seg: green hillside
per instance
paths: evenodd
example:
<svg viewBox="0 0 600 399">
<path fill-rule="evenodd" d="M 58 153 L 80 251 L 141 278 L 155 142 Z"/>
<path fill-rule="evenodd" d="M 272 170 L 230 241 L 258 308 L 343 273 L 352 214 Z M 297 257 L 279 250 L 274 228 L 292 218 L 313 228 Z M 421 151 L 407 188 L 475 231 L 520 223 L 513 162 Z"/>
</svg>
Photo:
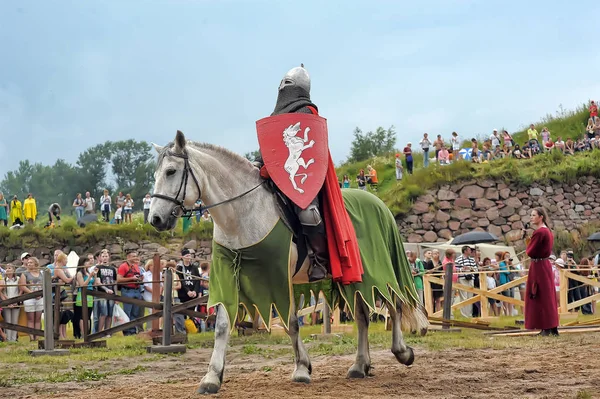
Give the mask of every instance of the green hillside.
<svg viewBox="0 0 600 399">
<path fill-rule="evenodd" d="M 366 169 L 366 165 L 371 165 L 377 170 L 380 183 L 376 194 L 385 201 L 395 215 L 407 213 L 410 209 L 414 199 L 428 190 L 448 183 L 471 178 L 495 178 L 527 184 L 537 181 L 569 181 L 583 175 L 590 175 L 600 177 L 600 154 L 597 150 L 592 152 L 578 153 L 574 156 L 565 156 L 557 151 L 542 154 L 528 160 L 510 159 L 497 160 L 484 164 L 476 164 L 466 161 L 459 161 L 447 166 L 431 165 L 427 168 L 422 167 L 423 162 L 421 153 L 413 154 L 415 169 L 413 176 L 405 173 L 402 182 L 395 181 L 394 154 L 381 155 L 365 161 L 342 165 L 336 170 L 340 179 L 347 173 L 352 181 L 351 187 L 357 187 L 355 178 L 361 168 Z M 561 111 L 555 116 L 548 115 L 535 125 L 539 133 L 543 127 L 548 127 L 554 141 L 559 135 L 565 140 L 569 138 L 577 139 L 583 136 L 589 115 L 586 107 L 582 106 L 574 111 L 569 112 Z M 526 129 L 512 134 L 515 142 L 521 144 L 527 141 Z"/>
</svg>

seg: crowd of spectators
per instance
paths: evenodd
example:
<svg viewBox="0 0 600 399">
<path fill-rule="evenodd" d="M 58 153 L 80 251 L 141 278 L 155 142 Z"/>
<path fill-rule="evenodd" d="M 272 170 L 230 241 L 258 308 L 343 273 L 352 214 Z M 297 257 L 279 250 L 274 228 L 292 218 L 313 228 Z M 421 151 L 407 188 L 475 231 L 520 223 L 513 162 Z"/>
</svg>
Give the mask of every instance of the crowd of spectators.
<svg viewBox="0 0 600 399">
<path fill-rule="evenodd" d="M 446 267 L 453 267 L 453 282 L 476 288 L 481 288 L 481 279 L 485 278 L 488 291 L 494 289 L 526 275 L 527 271 L 518 258 L 514 257 L 509 253 L 500 251 L 495 253 L 493 258 L 486 257 L 482 258 L 480 250 L 469 246 L 463 246 L 459 255 L 452 249 L 445 250 L 443 259 L 438 249 L 428 249 L 424 251 L 422 260 L 418 258 L 417 251 L 406 251 L 407 256 L 421 304 L 425 303 L 423 275 L 432 274 L 443 279 Z M 598 269 L 600 262 L 600 252 L 591 258 L 582 258 L 577 261 L 572 250 L 565 250 L 560 253 L 559 257 L 553 255 L 549 258 L 553 268 L 556 293 L 557 308 L 560 304 L 559 292 L 560 288 L 560 276 L 559 269 L 570 269 L 575 273 L 595 281 L 600 280 L 600 273 Z M 568 303 L 572 303 L 596 294 L 600 291 L 575 279 L 568 279 Z M 519 309 L 514 309 L 511 303 L 493 299 L 488 299 L 489 314 L 493 316 L 513 316 L 518 314 Z M 443 289 L 442 285 L 431 283 L 433 309 L 437 311 L 442 310 Z M 463 306 L 460 310 L 461 315 L 468 318 L 481 316 L 480 301 L 474 304 Z M 499 294 L 509 298 L 517 298 L 517 293 L 521 300 L 525 298 L 525 283 L 505 290 Z M 451 297 L 460 301 L 464 301 L 474 296 L 470 292 L 454 289 Z M 586 314 L 595 314 L 595 303 L 591 302 L 574 310 Z"/>
<path fill-rule="evenodd" d="M 98 290 L 110 294 L 152 302 L 153 286 L 154 279 L 160 281 L 160 301 L 163 301 L 164 277 L 163 271 L 168 268 L 174 271 L 173 292 L 174 303 L 186 302 L 194 298 L 208 295 L 208 282 L 210 275 L 210 264 L 197 258 L 194 249 L 183 249 L 179 259 L 162 259 L 157 270 L 152 259 L 143 264 L 136 251 L 129 251 L 124 261 L 110 262 L 110 253 L 106 248 L 94 254 L 87 254 L 79 258 L 77 267 L 67 267 L 67 255 L 60 250 L 54 251 L 53 262 L 44 268 L 52 274 L 53 282 L 61 285 L 59 327 L 61 340 L 67 338 L 67 324 L 72 324 L 73 338 L 81 339 L 85 328 L 90 334 L 110 328 L 116 307 L 121 306 L 117 301 L 97 298 L 88 295 L 86 299 L 90 314 L 90 323 L 85 327 L 82 315 L 82 287 L 87 287 L 88 291 Z M 5 300 L 42 289 L 42 272 L 38 259 L 25 252 L 21 256 L 21 266 L 17 267 L 12 263 L 0 268 L 0 300 Z M 40 329 L 43 307 L 43 296 L 39 296 L 1 309 L 4 320 L 12 324 L 18 324 L 21 312 L 25 313 L 28 327 Z M 131 322 L 145 315 L 146 309 L 141 306 L 123 303 L 122 310 Z M 184 316 L 176 313 L 173 318 L 174 328 L 177 333 L 185 334 L 187 330 Z M 213 324 L 203 319 L 187 317 L 199 331 L 214 329 Z M 0 339 L 7 341 L 16 341 L 19 335 L 10 329 L 5 332 L 0 329 Z M 133 335 L 145 330 L 141 324 L 124 331 L 123 335 Z M 30 335 L 30 340 L 35 340 L 36 336 Z M 207 308 L 197 310 L 206 313 Z"/>
</svg>

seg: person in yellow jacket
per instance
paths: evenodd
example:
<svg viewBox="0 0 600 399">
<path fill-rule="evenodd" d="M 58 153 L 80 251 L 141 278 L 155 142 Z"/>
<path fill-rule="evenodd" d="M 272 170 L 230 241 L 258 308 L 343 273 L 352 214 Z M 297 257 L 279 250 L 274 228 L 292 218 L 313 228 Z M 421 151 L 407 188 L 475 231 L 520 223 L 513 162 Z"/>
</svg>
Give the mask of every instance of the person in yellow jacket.
<svg viewBox="0 0 600 399">
<path fill-rule="evenodd" d="M 24 202 L 23 207 L 23 211 L 25 219 L 28 223 L 33 224 L 35 221 L 37 214 L 37 209 L 36 202 L 31 193 L 29 193 L 27 198 Z"/>
<path fill-rule="evenodd" d="M 23 209 L 22 204 L 18 199 L 16 195 L 15 195 L 10 203 L 10 220 L 11 226 L 18 224 L 18 225 L 22 225 L 24 220 L 23 215 Z"/>
</svg>

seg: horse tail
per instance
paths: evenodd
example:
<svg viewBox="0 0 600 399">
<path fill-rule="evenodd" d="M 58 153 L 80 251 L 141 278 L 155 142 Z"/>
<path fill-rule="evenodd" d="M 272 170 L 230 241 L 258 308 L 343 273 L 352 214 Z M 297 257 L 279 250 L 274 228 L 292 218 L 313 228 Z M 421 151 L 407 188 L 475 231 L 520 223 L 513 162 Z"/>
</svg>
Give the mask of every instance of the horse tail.
<svg viewBox="0 0 600 399">
<path fill-rule="evenodd" d="M 426 310 L 419 302 L 414 305 L 399 301 L 399 305 L 401 325 L 401 330 L 415 334 L 417 332 L 424 336 L 428 332 L 429 323 Z"/>
</svg>

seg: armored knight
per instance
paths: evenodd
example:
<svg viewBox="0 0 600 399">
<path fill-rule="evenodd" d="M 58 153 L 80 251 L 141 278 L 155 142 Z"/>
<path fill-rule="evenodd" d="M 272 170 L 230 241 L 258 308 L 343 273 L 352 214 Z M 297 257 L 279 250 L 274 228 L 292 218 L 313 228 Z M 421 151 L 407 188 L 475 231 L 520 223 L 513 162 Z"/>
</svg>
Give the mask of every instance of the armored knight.
<svg viewBox="0 0 600 399">
<path fill-rule="evenodd" d="M 310 261 L 309 273 L 309 281 L 317 281 L 327 277 L 329 259 L 326 232 L 320 209 L 318 194 L 305 209 L 293 203 L 293 208 L 301 225 L 302 233 L 310 249 L 308 256 Z M 274 111 L 270 116 L 293 113 L 301 113 L 318 115 L 318 107 L 310 100 L 310 77 L 303 65 L 289 70 L 281 81 L 278 90 L 278 96 Z M 261 175 L 266 178 L 269 174 L 265 169 L 262 158 L 255 163 L 261 168 Z M 266 148 L 261 148 L 263 154 Z"/>
</svg>

